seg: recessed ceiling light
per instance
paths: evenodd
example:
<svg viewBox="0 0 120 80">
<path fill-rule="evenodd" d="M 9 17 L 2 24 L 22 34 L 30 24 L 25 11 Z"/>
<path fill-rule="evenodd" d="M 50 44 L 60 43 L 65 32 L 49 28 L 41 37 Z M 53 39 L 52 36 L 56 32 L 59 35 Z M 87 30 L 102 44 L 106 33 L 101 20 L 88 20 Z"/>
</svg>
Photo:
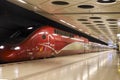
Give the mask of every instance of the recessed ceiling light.
<svg viewBox="0 0 120 80">
<path fill-rule="evenodd" d="M 85 25 L 88 27 L 94 27 L 94 25 Z"/>
<path fill-rule="evenodd" d="M 95 23 L 103 23 L 103 21 L 92 21 Z"/>
<path fill-rule="evenodd" d="M 120 25 L 120 21 L 119 20 L 117 24 L 118 24 L 119 27 Z"/>
<path fill-rule="evenodd" d="M 97 0 L 97 2 L 102 3 L 113 3 L 117 1 L 115 0 Z"/>
<path fill-rule="evenodd" d="M 84 24 L 90 24 L 92 23 L 86 22 L 81 23 Z"/>
<path fill-rule="evenodd" d="M 90 33 L 86 32 L 84 33 L 88 34 Z"/>
<path fill-rule="evenodd" d="M 59 20 L 62 22 L 66 24 L 75 28 L 77 27 L 63 20 Z"/>
<path fill-rule="evenodd" d="M 109 27 L 112 29 L 117 29 L 117 27 Z"/>
<path fill-rule="evenodd" d="M 99 29 L 105 29 L 105 27 L 99 27 Z"/>
<path fill-rule="evenodd" d="M 39 11 L 39 8 L 37 6 L 35 6 L 33 7 L 34 11 L 37 11 L 35 12 Z"/>
<path fill-rule="evenodd" d="M 82 31 L 84 30 L 80 29 L 78 30 Z"/>
<path fill-rule="evenodd" d="M 109 22 L 109 24 L 118 24 L 115 22 Z"/>
<path fill-rule="evenodd" d="M 109 27 L 117 27 L 119 25 L 109 25 Z"/>
<path fill-rule="evenodd" d="M 109 28 L 113 30 L 119 29 L 117 28 L 111 27 L 113 28 Z"/>
<path fill-rule="evenodd" d="M 104 26 L 97 26 L 100 28 L 107 28 Z"/>
<path fill-rule="evenodd" d="M 95 24 L 98 25 L 106 25 L 104 24 Z"/>
<path fill-rule="evenodd" d="M 22 3 L 27 4 L 24 0 L 17 0 Z"/>
<path fill-rule="evenodd" d="M 78 19 L 78 21 L 89 21 L 86 19 Z"/>
<path fill-rule="evenodd" d="M 88 17 L 91 19 L 101 19 L 101 17 Z"/>
<path fill-rule="evenodd" d="M 94 6 L 92 5 L 79 5 L 78 8 L 89 9 L 94 8 Z"/>
<path fill-rule="evenodd" d="M 117 34 L 117 37 L 120 37 L 120 34 Z"/>
<path fill-rule="evenodd" d="M 106 19 L 106 21 L 119 21 L 116 19 Z"/>
<path fill-rule="evenodd" d="M 63 1 L 54 1 L 50 3 L 53 3 L 51 4 L 60 5 L 68 5 L 70 3 Z"/>
</svg>

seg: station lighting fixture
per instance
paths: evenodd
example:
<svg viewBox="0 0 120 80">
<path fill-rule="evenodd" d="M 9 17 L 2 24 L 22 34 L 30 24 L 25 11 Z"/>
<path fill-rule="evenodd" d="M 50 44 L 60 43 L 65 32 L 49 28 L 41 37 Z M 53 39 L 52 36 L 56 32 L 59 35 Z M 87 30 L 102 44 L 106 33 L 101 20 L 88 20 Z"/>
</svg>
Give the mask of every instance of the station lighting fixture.
<svg viewBox="0 0 120 80">
<path fill-rule="evenodd" d="M 39 11 L 39 8 L 36 6 L 33 7 L 35 12 Z"/>
<path fill-rule="evenodd" d="M 120 37 L 120 34 L 117 34 L 117 37 Z"/>
<path fill-rule="evenodd" d="M 110 18 L 111 19 L 106 19 L 106 21 L 118 21 L 118 19 Z"/>
<path fill-rule="evenodd" d="M 87 9 L 91 9 L 95 7 L 92 5 L 79 5 L 78 8 Z"/>
<path fill-rule="evenodd" d="M 86 19 L 76 19 L 79 21 L 89 21 Z"/>
<path fill-rule="evenodd" d="M 5 47 L 6 46 L 2 45 L 1 44 L 0 49 L 4 49 Z"/>
<path fill-rule="evenodd" d="M 84 33 L 88 34 L 90 33 L 86 32 Z"/>
<path fill-rule="evenodd" d="M 88 17 L 91 19 L 101 19 L 101 17 Z"/>
<path fill-rule="evenodd" d="M 117 24 L 118 24 L 119 27 L 120 25 L 120 21 L 119 20 Z"/>
<path fill-rule="evenodd" d="M 92 23 L 86 22 L 81 23 L 84 24 L 90 24 Z"/>
<path fill-rule="evenodd" d="M 34 28 L 33 27 L 29 27 L 26 29 L 30 30 Z"/>
<path fill-rule="evenodd" d="M 63 20 L 59 20 L 62 22 L 66 24 L 75 28 L 77 27 Z"/>
<path fill-rule="evenodd" d="M 22 3 L 27 4 L 24 0 L 17 0 Z"/>
<path fill-rule="evenodd" d="M 68 5 L 70 3 L 63 1 L 53 1 L 52 4 L 57 5 Z"/>
<path fill-rule="evenodd" d="M 84 30 L 80 29 L 78 30 L 82 31 Z"/>
<path fill-rule="evenodd" d="M 115 0 L 97 0 L 97 2 L 102 3 L 113 3 L 117 1 Z"/>
</svg>

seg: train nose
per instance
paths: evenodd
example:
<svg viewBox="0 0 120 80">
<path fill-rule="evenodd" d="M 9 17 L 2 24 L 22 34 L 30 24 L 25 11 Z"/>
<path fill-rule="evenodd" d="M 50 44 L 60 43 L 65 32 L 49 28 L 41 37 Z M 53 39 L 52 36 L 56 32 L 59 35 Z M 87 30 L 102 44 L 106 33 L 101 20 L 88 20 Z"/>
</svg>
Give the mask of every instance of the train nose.
<svg viewBox="0 0 120 80">
<path fill-rule="evenodd" d="M 0 63 L 2 63 L 13 62 L 15 59 L 16 55 L 13 51 L 9 50 L 8 51 L 4 51 L 0 52 Z"/>
<path fill-rule="evenodd" d="M 1 52 L 0 55 L 0 64 L 5 63 L 5 57 Z"/>
</svg>

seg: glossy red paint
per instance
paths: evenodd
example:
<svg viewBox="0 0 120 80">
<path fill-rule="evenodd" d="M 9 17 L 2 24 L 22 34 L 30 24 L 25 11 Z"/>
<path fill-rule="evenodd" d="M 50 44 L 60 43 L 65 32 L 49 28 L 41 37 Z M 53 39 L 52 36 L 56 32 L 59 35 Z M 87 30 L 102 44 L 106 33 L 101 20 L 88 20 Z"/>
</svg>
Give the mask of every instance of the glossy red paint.
<svg viewBox="0 0 120 80">
<path fill-rule="evenodd" d="M 88 39 L 84 38 L 85 37 L 80 37 L 77 35 L 67 32 L 54 28 L 50 26 L 44 26 L 42 27 L 41 27 L 36 30 L 32 33 L 23 41 L 16 46 L 14 47 L 11 45 L 6 49 L 0 51 L 0 61 L 1 63 L 10 62 L 21 61 L 35 59 L 50 57 L 54 56 L 67 55 L 81 53 L 86 52 L 90 52 L 91 50 L 89 48 L 87 49 L 86 50 L 85 45 L 88 47 L 87 45 L 86 44 L 90 44 L 89 43 Z M 67 48 L 65 47 L 68 45 L 72 43 L 74 43 L 75 42 L 80 42 L 82 43 L 78 45 L 81 45 L 84 49 L 84 50 L 80 48 L 81 49 L 75 50 L 68 50 L 70 46 Z M 56 33 L 55 31 L 56 29 Z"/>
</svg>

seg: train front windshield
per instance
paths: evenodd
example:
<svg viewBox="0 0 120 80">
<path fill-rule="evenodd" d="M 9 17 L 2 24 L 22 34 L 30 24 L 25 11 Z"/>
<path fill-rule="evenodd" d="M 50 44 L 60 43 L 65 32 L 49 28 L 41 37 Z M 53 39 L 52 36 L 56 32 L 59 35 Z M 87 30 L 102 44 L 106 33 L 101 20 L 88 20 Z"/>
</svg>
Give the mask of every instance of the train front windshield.
<svg viewBox="0 0 120 80">
<path fill-rule="evenodd" d="M 18 44 L 28 37 L 34 30 L 35 32 L 35 28 L 33 29 L 24 29 L 17 31 L 11 35 L 7 41 L 5 41 L 5 44 Z"/>
</svg>

